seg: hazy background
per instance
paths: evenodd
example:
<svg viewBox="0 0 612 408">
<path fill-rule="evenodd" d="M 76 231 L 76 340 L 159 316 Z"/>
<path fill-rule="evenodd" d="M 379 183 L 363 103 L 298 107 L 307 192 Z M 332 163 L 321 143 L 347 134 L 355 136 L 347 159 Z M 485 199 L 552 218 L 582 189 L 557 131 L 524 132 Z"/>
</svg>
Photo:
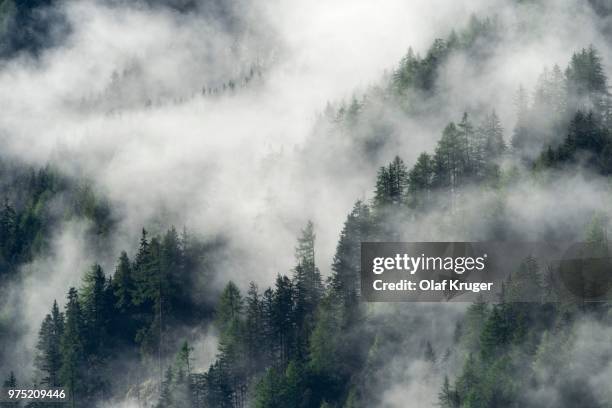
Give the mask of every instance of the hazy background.
<svg viewBox="0 0 612 408">
<path fill-rule="evenodd" d="M 63 299 L 68 286 L 77 285 L 85 268 L 96 260 L 111 272 L 120 249 L 134 250 L 142 227 L 158 232 L 174 224 L 210 238 L 222 236 L 229 241 L 229 255 L 222 264 L 218 287 L 231 278 L 243 289 L 251 279 L 263 286 L 271 283 L 277 273 L 287 273 L 293 265 L 294 239 L 309 218 L 314 221 L 317 234 L 317 262 L 327 276 L 342 224 L 355 199 L 370 199 L 377 168 L 399 153 L 411 167 L 421 150 L 432 150 L 448 120 L 459 120 L 463 112 L 486 106 L 497 109 L 509 139 L 515 118 L 513 99 L 519 83 L 531 90 L 544 66 L 565 65 L 574 50 L 593 44 L 600 50 L 607 68 L 612 60 L 605 18 L 596 16 L 586 2 L 574 1 L 519 2 L 498 0 L 445 1 L 441 0 L 386 1 L 344 0 L 309 2 L 287 0 L 226 2 L 221 9 L 212 3 L 198 3 L 188 12 L 143 3 L 80 0 L 61 3 L 58 11 L 65 16 L 71 31 L 54 46 L 43 50 L 36 58 L 26 53 L 3 62 L 0 71 L 0 137 L 3 154 L 39 166 L 52 162 L 68 174 L 90 178 L 99 192 L 109 198 L 119 220 L 110 253 L 99 254 L 84 242 L 85 226 L 75 222 L 58 229 L 49 255 L 26 266 L 27 280 L 13 291 L 31 328 L 27 343 L 32 345 L 40 322 L 54 299 Z M 472 12 L 480 17 L 497 16 L 504 28 L 502 42 L 484 66 L 474 67 L 468 56 L 457 55 L 444 68 L 440 83 L 448 90 L 436 117 L 416 120 L 391 110 L 394 126 L 391 140 L 375 158 L 356 155 L 350 137 L 316 126 L 327 102 L 338 104 L 360 96 L 392 70 L 410 46 L 422 55 L 434 39 L 466 25 Z M 520 188 L 510 193 L 508 202 L 520 228 L 530 228 L 544 213 L 549 222 L 567 222 L 568 231 L 579 226 L 581 218 L 572 223 L 570 216 L 581 211 L 604 210 L 609 195 L 600 182 L 579 176 L 553 188 Z M 239 84 L 253 66 L 261 71 L 261 76 L 234 91 L 202 96 L 202 88 L 218 88 L 231 79 Z M 429 235 L 440 240 L 453 238 L 432 232 L 427 219 L 407 232 L 406 239 Z M 408 381 L 419 396 L 427 385 Z M 568 190 L 592 198 L 576 202 Z M 402 400 L 391 392 L 390 403 Z M 528 195 L 533 205 L 523 206 Z"/>
</svg>

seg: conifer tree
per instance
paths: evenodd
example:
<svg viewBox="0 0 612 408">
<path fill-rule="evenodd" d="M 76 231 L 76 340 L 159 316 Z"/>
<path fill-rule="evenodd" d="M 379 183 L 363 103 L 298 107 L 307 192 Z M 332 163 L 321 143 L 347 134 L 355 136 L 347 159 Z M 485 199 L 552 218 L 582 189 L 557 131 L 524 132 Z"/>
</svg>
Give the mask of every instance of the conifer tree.
<svg viewBox="0 0 612 408">
<path fill-rule="evenodd" d="M 345 222 L 340 237 L 333 260 L 332 267 L 333 272 L 331 282 L 332 288 L 335 296 L 339 297 L 345 308 L 352 309 L 356 306 L 356 302 L 360 291 L 360 260 L 361 242 L 367 241 L 371 236 L 373 232 L 372 220 L 369 207 L 361 201 L 357 201 Z"/>
<path fill-rule="evenodd" d="M 3 387 L 8 388 L 16 388 L 17 386 L 17 382 L 16 377 L 13 371 L 11 371 L 8 378 L 3 382 Z M 18 401 L 10 402 L 6 401 L 4 402 L 0 402 L 0 408 L 16 408 L 20 406 L 20 402 Z"/>
<path fill-rule="evenodd" d="M 16 377 L 13 371 L 11 371 L 8 378 L 4 381 L 3 386 L 3 387 L 10 388 L 14 388 L 17 386 L 17 382 Z"/>
<path fill-rule="evenodd" d="M 383 166 L 379 170 L 377 178 L 374 202 L 379 209 L 389 205 L 400 205 L 406 202 L 408 187 L 408 174 L 407 169 L 402 159 L 397 155 L 387 167 Z"/>
<path fill-rule="evenodd" d="M 475 137 L 475 130 L 467 112 L 464 112 L 461 122 L 457 125 L 459 141 L 458 139 L 459 154 L 463 157 L 461 157 L 462 176 L 466 178 L 473 176 L 476 171 L 476 164 L 474 160 L 475 152 L 477 148 Z"/>
<path fill-rule="evenodd" d="M 426 361 L 433 363 L 436 363 L 436 358 L 437 360 L 436 354 L 430 341 L 427 341 L 425 347 L 424 357 Z"/>
<path fill-rule="evenodd" d="M 298 356 L 303 357 L 306 351 L 308 334 L 311 329 L 313 323 L 315 310 L 323 291 L 320 273 L 315 262 L 315 236 L 313 223 L 309 221 L 298 240 L 296 251 L 297 266 L 295 267 L 292 285 L 294 300 L 294 305 L 291 318 L 297 332 L 295 337 Z"/>
<path fill-rule="evenodd" d="M 285 366 L 293 354 L 294 350 L 295 327 L 294 314 L 294 288 L 290 279 L 286 276 L 278 275 L 276 281 L 273 302 L 273 310 L 272 315 L 274 332 L 278 346 L 279 354 L 279 363 L 283 366 Z"/>
<path fill-rule="evenodd" d="M 108 332 L 108 326 L 112 312 L 108 303 L 106 288 L 106 278 L 100 265 L 94 264 L 84 277 L 84 284 L 81 291 L 80 302 L 81 303 L 86 333 L 86 348 L 89 353 L 96 353 L 100 347 L 106 344 Z"/>
<path fill-rule="evenodd" d="M 273 291 L 271 288 L 267 288 L 262 295 L 261 303 L 262 315 L 263 351 L 263 355 L 264 361 L 268 364 L 275 363 L 280 351 L 279 346 L 276 324 L 275 296 Z"/>
<path fill-rule="evenodd" d="M 249 375 L 254 374 L 257 370 L 262 368 L 266 362 L 266 354 L 261 350 L 264 345 L 266 340 L 264 334 L 264 314 L 263 301 L 260 297 L 257 286 L 254 282 L 250 282 L 249 288 L 246 300 L 245 336 L 246 350 L 246 355 L 248 359 L 248 369 Z"/>
<path fill-rule="evenodd" d="M 424 209 L 430 201 L 432 189 L 434 185 L 434 159 L 427 153 L 421 153 L 418 158 L 414 166 L 408 174 L 408 179 L 410 203 L 413 208 Z"/>
<path fill-rule="evenodd" d="M 39 373 L 39 384 L 51 387 L 58 387 L 61 385 L 60 378 L 60 372 L 62 363 L 61 342 L 64 329 L 64 319 L 63 315 L 60 311 L 56 301 L 54 301 L 51 313 L 46 315 L 40 328 L 38 342 L 36 347 L 37 351 L 35 359 L 35 365 Z"/>
<path fill-rule="evenodd" d="M 438 402 L 441 408 L 459 408 L 460 404 L 459 403 L 459 398 L 456 392 L 452 388 L 448 376 L 445 376 L 441 391 L 438 395 Z"/>
<path fill-rule="evenodd" d="M 592 110 L 599 114 L 603 113 L 607 103 L 608 96 L 607 80 L 599 52 L 592 46 L 587 49 L 583 49 L 579 52 L 573 54 L 565 73 L 567 79 L 568 97 L 570 101 L 570 108 L 572 111 L 583 110 Z"/>
<path fill-rule="evenodd" d="M 528 99 L 527 94 L 524 88 L 520 85 L 515 98 L 515 105 L 517 114 L 517 118 L 511 142 L 513 149 L 517 152 L 521 153 L 528 147 L 530 142 L 529 127 L 529 120 Z"/>
<path fill-rule="evenodd" d="M 66 306 L 65 317 L 65 326 L 61 342 L 62 364 L 60 372 L 60 378 L 61 382 L 69 391 L 71 400 L 73 407 L 77 405 L 77 398 L 84 385 L 82 382 L 86 368 L 85 363 L 85 355 L 84 322 L 78 294 L 76 288 L 70 288 L 67 298 L 68 302 Z"/>
<path fill-rule="evenodd" d="M 131 264 L 126 252 L 122 251 L 118 262 L 114 276 L 113 283 L 114 288 L 117 299 L 117 308 L 122 313 L 130 312 L 132 305 L 132 295 L 135 290 L 135 283 Z"/>
<path fill-rule="evenodd" d="M 485 136 L 485 153 L 488 160 L 493 160 L 498 158 L 506 149 L 505 142 L 503 136 L 503 127 L 494 109 L 490 114 L 487 115 L 482 125 L 481 129 Z"/>
</svg>

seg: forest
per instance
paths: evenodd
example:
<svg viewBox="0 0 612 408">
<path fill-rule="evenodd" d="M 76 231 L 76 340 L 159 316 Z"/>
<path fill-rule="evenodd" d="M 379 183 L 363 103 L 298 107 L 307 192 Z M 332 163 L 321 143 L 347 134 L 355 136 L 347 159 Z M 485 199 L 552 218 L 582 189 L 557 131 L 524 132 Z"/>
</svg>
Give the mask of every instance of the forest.
<svg viewBox="0 0 612 408">
<path fill-rule="evenodd" d="M 372 182 L 364 195 L 351 197 L 354 204 L 345 217 L 330 261 L 318 253 L 320 224 L 305 217 L 294 242 L 284 242 L 274 250 L 295 255 L 292 268 L 275 271 L 272 280 L 241 281 L 227 271 L 226 257 L 236 256 L 227 236 L 208 234 L 186 221 L 178 225 L 166 207 L 146 224 L 130 225 L 138 236 L 116 241 L 126 211 L 87 175 L 77 176 L 51 160 L 43 167 L 0 152 L 0 371 L 6 388 L 66 388 L 70 400 L 65 403 L 33 403 L 0 402 L 1 407 L 103 407 L 210 408 L 277 407 L 330 408 L 438 406 L 444 408 L 525 407 L 612 407 L 609 384 L 612 313 L 609 304 L 554 298 L 549 289 L 549 266 L 528 255 L 511 275 L 498 302 L 457 305 L 370 304 L 360 299 L 360 243 L 451 239 L 480 241 L 577 240 L 608 249 L 610 181 L 612 170 L 612 96 L 609 91 L 607 51 L 590 44 L 566 53 L 567 64 L 543 68 L 532 90 L 516 82 L 513 100 L 499 100 L 499 110 L 511 105 L 513 122 L 504 122 L 497 106 L 476 104 L 452 110 L 453 119 L 437 127 L 431 150 L 398 148 L 396 117 L 433 123 L 447 116 L 441 102 L 451 95 L 447 69 L 461 57 L 480 75 L 504 43 L 504 24 L 498 17 L 474 16 L 431 43 L 422 54 L 411 49 L 373 85 L 346 98 L 328 102 L 314 122 L 310 143 L 331 139 L 341 145 L 348 139 L 348 155 L 376 163 L 368 177 Z M 29 282 L 28 267 L 53 250 L 57 232 L 71 223 L 83 223 L 86 245 L 101 259 L 80 270 L 77 282 L 67 283 L 35 324 L 37 331 L 26 369 L 12 356 L 28 329 L 13 290 Z M 251 70 L 242 80 L 239 73 L 218 87 L 229 94 L 253 91 L 247 85 L 256 76 L 263 82 L 267 73 Z M 400 379 L 418 384 L 426 400 L 388 400 Z M 199 352 L 201 332 L 215 333 L 215 355 L 202 367 Z M 20 33 L 7 47 L 36 54 L 45 51 Z M 524 303 L 515 301 L 527 290 L 542 302 Z M 194 88 L 201 99 L 214 92 L 200 83 Z M 551 194 L 553 198 L 538 207 L 539 195 Z M 607 13 L 606 5 L 593 4 L 597 13 Z M 17 14 L 30 16 L 17 1 Z M 187 2 L 178 13 L 192 12 Z M 217 189 L 220 194 L 232 194 L 232 189 Z M 150 102 L 143 101 L 143 110 L 152 109 Z M 602 194 L 589 196 L 591 187 Z"/>
</svg>

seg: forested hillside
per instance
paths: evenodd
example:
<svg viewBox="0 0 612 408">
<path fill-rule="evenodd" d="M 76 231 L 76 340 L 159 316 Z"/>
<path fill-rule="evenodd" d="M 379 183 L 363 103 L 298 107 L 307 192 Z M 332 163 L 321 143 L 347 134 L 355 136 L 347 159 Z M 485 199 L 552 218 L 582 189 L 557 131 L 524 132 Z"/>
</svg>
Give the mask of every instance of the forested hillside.
<svg viewBox="0 0 612 408">
<path fill-rule="evenodd" d="M 509 1 L 499 13 L 481 13 L 452 24 L 425 47 L 411 48 L 374 82 L 348 91 L 310 113 L 305 131 L 299 118 L 325 85 L 312 72 L 285 83 L 285 77 L 308 70 L 308 36 L 278 24 L 275 32 L 252 27 L 253 5 L 212 1 L 143 1 L 134 5 L 108 0 L 71 8 L 47 2 L 2 1 L 2 53 L 9 75 L 0 66 L 0 90 L 9 82 L 30 101 L 8 110 L 0 119 L 0 138 L 8 153 L 0 153 L 0 377 L 6 387 L 65 387 L 71 400 L 68 405 L 31 403 L 23 406 L 206 408 L 509 407 L 612 407 L 610 386 L 612 315 L 608 302 L 590 303 L 556 297 L 551 292 L 552 267 L 529 255 L 506 281 L 498 302 L 465 304 L 366 303 L 360 298 L 360 243 L 372 241 L 585 241 L 604 252 L 608 249 L 612 162 L 612 97 L 609 92 L 610 52 L 604 41 L 563 48 L 564 56 L 548 67 L 537 56 L 552 43 L 537 43 L 546 28 L 531 12 L 545 10 L 567 23 L 565 12 L 544 1 Z M 597 23 L 595 39 L 606 38 L 608 5 L 594 0 L 575 9 Z M 122 11 L 143 30 L 118 42 L 99 27 L 113 27 Z M 541 73 L 536 80 L 516 81 L 523 67 L 506 63 L 524 52 Z M 104 52 L 85 55 L 80 72 L 66 67 L 80 48 L 95 49 L 93 37 Z M 77 17 L 91 7 L 94 30 L 83 30 Z M 213 20 L 230 32 L 197 31 Z M 516 301 L 525 290 L 542 301 L 524 304 Z M 111 50 L 121 55 L 111 62 L 95 60 Z M 12 59 L 17 54 L 36 60 L 33 67 Z M 244 46 L 239 42 L 255 31 L 262 36 Z M 54 57 L 72 74 L 57 74 Z M 210 58 L 243 58 L 212 65 Z M 36 147 L 31 134 L 51 140 Z M 209 50 L 214 34 L 224 39 Z M 39 87 L 21 82 L 32 75 Z M 300 135 L 289 143 L 287 128 Z M 334 220 L 340 205 L 344 220 Z M 65 277 L 57 288 L 53 276 Z M 166 54 L 180 59 L 175 66 Z M 299 93 L 301 99 L 282 99 Z"/>
<path fill-rule="evenodd" d="M 517 98 L 518 116 L 510 142 L 504 141 L 504 129 L 494 110 L 465 114 L 445 127 L 433 152 L 423 152 L 411 169 L 398 157 L 379 170 L 370 202 L 357 201 L 342 229 L 329 279 L 322 279 L 315 255 L 315 226 L 308 222 L 297 242 L 295 269 L 277 277 L 273 287 L 261 289 L 253 281 L 245 294 L 230 281 L 213 307 L 194 298 L 191 289 L 205 268 L 206 246 L 173 229 L 152 238 L 143 230 L 137 254 L 120 253 L 114 273 L 105 273 L 97 264 L 85 273 L 81 287 L 68 289 L 66 299 L 53 304 L 41 325 L 35 363 L 36 384 L 67 387 L 78 404 L 90 404 L 109 395 L 141 394 L 144 400 L 152 397 L 141 383 L 147 378 L 161 383 L 158 407 L 285 407 L 372 406 L 381 402 L 374 389 L 385 380 L 383 360 L 401 350 L 403 332 L 396 325 L 407 317 L 388 318 L 359 301 L 359 250 L 361 241 L 405 239 L 402 221 L 441 213 L 440 227 L 449 231 L 466 229 L 452 220 L 473 210 L 466 204 L 477 196 L 495 194 L 497 202 L 479 221 L 480 239 L 499 240 L 520 238 L 504 211 L 504 193 L 522 183 L 545 183 L 562 169 L 571 172 L 585 171 L 605 175 L 610 172 L 609 96 L 601 59 L 594 47 L 575 52 L 567 69 L 545 70 L 528 104 L 525 90 L 519 89 Z M 511 289 L 498 305 L 473 304 L 455 328 L 454 342 L 445 349 L 434 349 L 432 340 L 420 345 L 416 356 L 445 376 L 438 402 L 446 407 L 539 406 L 525 390 L 548 386 L 563 390 L 557 406 L 575 406 L 575 401 L 591 401 L 588 406 L 606 406 L 593 389 L 578 383 L 570 355 L 563 354 L 571 347 L 573 327 L 585 318 L 607 324 L 609 316 L 607 304 L 588 307 L 545 302 L 541 304 L 512 304 Z M 26 226 L 47 224 L 29 221 L 41 192 L 54 189 L 49 170 L 30 175 L 29 188 L 13 201 L 31 201 L 18 213 L 7 202 L 3 211 L 3 228 L 21 227 L 3 241 L 8 274 L 13 263 L 24 262 L 39 242 Z M 436 61 L 445 53 L 452 53 L 458 36 L 454 33 L 448 41 L 436 41 L 424 60 L 410 52 L 392 75 L 386 93 L 399 103 L 414 96 L 405 92 L 413 88 L 422 93 L 435 93 Z M 217 359 L 205 373 L 193 370 L 189 328 L 206 324 L 213 316 L 219 339 Z M 335 126 L 352 126 L 369 107 L 366 99 L 330 116 Z M 605 220 L 596 214 L 576 235 L 599 242 L 606 239 Z M 544 294 L 543 272 L 535 259 L 526 259 L 518 274 L 531 274 L 534 288 Z M 88 207 L 83 214 L 100 220 L 100 210 Z M 565 373 L 562 380 L 549 375 L 560 370 Z"/>
</svg>

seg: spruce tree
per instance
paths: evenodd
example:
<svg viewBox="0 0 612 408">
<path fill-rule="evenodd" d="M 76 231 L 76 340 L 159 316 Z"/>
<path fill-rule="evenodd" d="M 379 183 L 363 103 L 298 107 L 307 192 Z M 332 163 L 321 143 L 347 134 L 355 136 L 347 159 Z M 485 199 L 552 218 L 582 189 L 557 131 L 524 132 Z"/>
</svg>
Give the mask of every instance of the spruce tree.
<svg viewBox="0 0 612 408">
<path fill-rule="evenodd" d="M 117 307 L 120 312 L 125 313 L 130 311 L 132 307 L 132 294 L 135 289 L 135 283 L 131 264 L 126 252 L 122 250 L 115 272 L 113 282 L 116 298 L 117 296 Z"/>
<path fill-rule="evenodd" d="M 276 281 L 273 302 L 273 308 L 272 315 L 274 332 L 278 346 L 279 354 L 279 362 L 284 367 L 294 353 L 295 328 L 294 311 L 294 301 L 295 295 L 294 288 L 290 279 L 286 276 L 278 275 Z"/>
<path fill-rule="evenodd" d="M 296 255 L 297 265 L 294 270 L 293 286 L 294 301 L 295 305 L 293 310 L 292 319 L 297 331 L 295 338 L 297 342 L 297 348 L 296 352 L 299 356 L 303 357 L 306 350 L 308 333 L 311 329 L 313 323 L 315 310 L 323 291 L 323 286 L 321 280 L 321 276 L 315 262 L 315 243 L 316 237 L 314 231 L 314 224 L 309 221 L 298 240 L 296 251 Z"/>
<path fill-rule="evenodd" d="M 421 153 L 418 158 L 414 166 L 408 173 L 409 198 L 411 207 L 421 209 L 425 208 L 430 202 L 432 189 L 434 185 L 434 159 L 427 153 Z"/>
<path fill-rule="evenodd" d="M 516 123 L 513 131 L 513 135 L 511 141 L 512 148 L 518 153 L 522 155 L 529 146 L 530 142 L 529 125 L 529 118 L 528 99 L 527 94 L 524 88 L 520 85 L 515 98 L 515 104 L 517 115 Z"/>
<path fill-rule="evenodd" d="M 371 238 L 373 231 L 372 220 L 369 207 L 364 203 L 358 200 L 355 204 L 350 214 L 348 215 L 343 227 L 333 260 L 332 269 L 331 287 L 335 296 L 341 301 L 346 312 L 356 312 L 357 306 L 357 300 L 360 293 L 360 264 L 361 242 L 367 241 Z"/>
<path fill-rule="evenodd" d="M 261 348 L 265 345 L 264 328 L 264 313 L 263 302 L 259 295 L 257 286 L 254 282 L 250 282 L 249 288 L 246 300 L 245 325 L 245 332 L 246 354 L 248 361 L 248 371 L 250 376 L 262 367 L 266 362 L 266 354 L 262 352 Z"/>
<path fill-rule="evenodd" d="M 3 387 L 6 388 L 16 388 L 17 386 L 17 382 L 16 377 L 13 371 L 11 371 L 8 378 L 3 382 Z M 10 402 L 6 401 L 4 402 L 0 402 L 0 408 L 17 408 L 21 406 L 20 402 L 18 401 Z"/>
<path fill-rule="evenodd" d="M 84 284 L 82 289 L 80 298 L 81 302 L 86 331 L 86 348 L 89 353 L 95 353 L 107 342 L 108 326 L 111 315 L 113 311 L 108 308 L 112 306 L 107 303 L 106 290 L 106 278 L 100 265 L 94 264 L 84 277 Z"/>
<path fill-rule="evenodd" d="M 60 372 L 60 379 L 62 384 L 68 389 L 73 407 L 77 406 L 77 397 L 85 385 L 81 383 L 86 369 L 85 360 L 85 355 L 84 322 L 77 290 L 74 287 L 69 290 L 67 298 L 68 302 L 66 306 L 65 317 L 65 325 L 62 337 L 61 344 L 62 364 Z"/>
<path fill-rule="evenodd" d="M 62 337 L 64 330 L 64 319 L 63 315 L 60 311 L 56 301 L 54 301 L 51 313 L 46 315 L 42 323 L 36 348 L 37 352 L 35 359 L 35 365 L 39 373 L 39 384 L 51 387 L 57 387 L 61 386 L 60 377 L 60 372 L 62 363 L 61 344 Z"/>
</svg>

